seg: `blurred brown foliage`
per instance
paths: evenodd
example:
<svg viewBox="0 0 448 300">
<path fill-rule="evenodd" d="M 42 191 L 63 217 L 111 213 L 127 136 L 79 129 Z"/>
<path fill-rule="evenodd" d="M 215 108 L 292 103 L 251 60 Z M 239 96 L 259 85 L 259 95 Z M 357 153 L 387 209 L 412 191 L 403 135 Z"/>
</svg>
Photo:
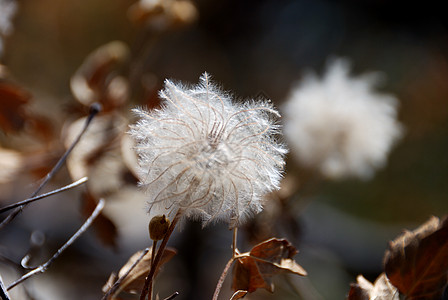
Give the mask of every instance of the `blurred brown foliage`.
<svg viewBox="0 0 448 300">
<path fill-rule="evenodd" d="M 98 299 L 101 293 L 99 287 L 113 270 L 119 269 L 130 255 L 147 243 L 147 226 L 133 227 L 126 222 L 144 220 L 144 198 L 135 186 L 135 158 L 125 134 L 127 124 L 132 121 L 128 108 L 138 105 L 158 107 L 157 93 L 165 77 L 194 81 L 204 70 L 211 72 L 226 87 L 241 95 L 253 95 L 260 91 L 279 105 L 306 68 L 321 69 L 329 55 L 349 56 L 354 62 L 355 71 L 378 70 L 385 72 L 388 80 L 385 89 L 396 94 L 401 101 L 400 120 L 406 125 L 406 137 L 390 157 L 389 165 L 370 182 L 319 183 L 317 193 L 315 182 L 305 175 L 299 180 L 293 176 L 291 192 L 270 203 L 265 212 L 244 228 L 249 246 L 279 232 L 304 248 L 300 253 L 309 259 L 303 263 L 317 287 L 346 279 L 347 284 L 335 289 L 320 289 L 326 299 L 340 299 L 348 290 L 348 283 L 357 273 L 365 273 L 374 283 L 358 278 L 356 290 L 365 296 L 390 286 L 384 275 L 374 280 L 382 272 L 380 262 L 373 259 L 372 241 L 383 247 L 383 241 L 371 238 L 385 227 L 370 227 L 362 234 L 363 239 L 351 238 L 356 228 L 321 237 L 315 232 L 338 228 L 345 221 L 328 219 L 321 213 L 304 221 L 299 217 L 310 213 L 306 209 L 314 192 L 320 202 L 368 220 L 397 225 L 384 234 L 393 237 L 403 222 L 416 224 L 431 214 L 443 214 L 447 212 L 448 144 L 448 92 L 447 21 L 438 3 L 391 3 L 383 1 L 218 1 L 106 1 L 21 1 L 14 22 L 15 31 L 5 40 L 5 49 L 0 72 L 0 203 L 8 203 L 26 198 L 36 181 L 45 176 L 70 143 L 83 120 L 92 101 L 102 102 L 104 109 L 67 165 L 53 181 L 54 187 L 83 175 L 90 178 L 86 192 L 90 200 L 81 200 L 90 210 L 97 198 L 106 197 L 108 201 L 99 233 L 106 245 L 116 248 L 121 255 L 115 254 L 86 238 L 67 255 L 60 258 L 60 268 L 47 275 L 65 292 L 51 291 L 62 298 Z M 228 240 L 219 238 L 228 232 L 220 227 L 199 233 L 187 225 L 184 241 L 179 237 L 183 257 L 172 261 L 174 272 L 166 265 L 166 272 L 176 284 L 185 288 L 184 299 L 208 299 L 209 291 L 203 286 L 221 267 L 206 262 L 215 262 L 228 251 Z M 431 222 L 430 230 L 422 236 L 416 232 L 407 234 L 410 245 L 399 239 L 391 246 L 388 276 L 403 294 L 421 292 L 420 278 L 403 277 L 410 263 L 420 264 L 418 269 L 426 271 L 444 269 L 444 245 L 433 246 L 444 231 L 446 221 Z M 12 248 L 15 264 L 28 247 L 28 239 L 33 230 L 44 230 L 49 236 L 48 248 L 67 238 L 66 234 L 80 219 L 71 202 L 53 202 L 48 206 L 40 203 L 7 232 L 1 232 L 1 249 Z M 318 267 L 322 260 L 312 262 L 313 256 L 336 261 L 338 275 L 327 281 L 328 266 L 319 274 Z M 430 282 L 436 292 L 440 292 L 445 279 L 440 272 Z M 443 262 L 428 269 L 428 256 Z M 293 298 L 286 287 L 277 297 Z M 288 173 L 300 173 L 296 166 L 288 164 Z M 205 246 L 217 251 L 193 251 Z M 353 257 L 361 257 L 364 263 L 354 263 Z M 270 297 L 256 292 L 257 300 Z M 69 198 L 80 199 L 80 195 L 66 194 Z M 406 253 L 412 260 L 404 259 L 399 253 Z M 426 255 L 434 250 L 440 256 Z"/>
</svg>

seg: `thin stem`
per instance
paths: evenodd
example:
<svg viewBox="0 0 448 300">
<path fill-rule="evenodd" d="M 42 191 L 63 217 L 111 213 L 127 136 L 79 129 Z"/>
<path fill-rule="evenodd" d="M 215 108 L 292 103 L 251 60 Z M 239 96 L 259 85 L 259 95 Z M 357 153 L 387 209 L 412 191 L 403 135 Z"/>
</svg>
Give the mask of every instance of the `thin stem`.
<svg viewBox="0 0 448 300">
<path fill-rule="evenodd" d="M 234 257 L 238 254 L 237 243 L 237 232 L 238 228 L 236 227 L 234 227 L 233 230 L 233 238 L 232 247 L 233 253 L 232 257 Z"/>
<path fill-rule="evenodd" d="M 4 207 L 0 209 L 0 213 L 2 213 L 11 209 L 21 206 L 26 205 L 32 202 L 63 192 L 70 189 L 78 186 L 88 181 L 88 177 L 83 177 L 77 181 L 65 186 L 47 193 L 34 197 L 30 198 L 24 200 Z"/>
<path fill-rule="evenodd" d="M 101 111 L 101 105 L 98 103 L 93 103 L 90 108 L 90 113 L 86 120 L 86 121 L 82 130 L 77 137 L 56 164 L 50 172 L 48 173 L 43 181 L 36 190 L 31 196 L 31 198 L 36 196 L 41 190 L 54 176 L 59 170 L 62 166 L 73 149 L 78 143 L 83 135 L 86 131 L 94 117 Z M 25 204 L 18 207 L 5 218 L 0 224 L 0 230 L 6 225 L 10 223 L 23 209 L 26 204 Z"/>
<path fill-rule="evenodd" d="M 223 284 L 230 268 L 235 260 L 240 257 L 239 256 L 239 252 L 237 248 L 237 227 L 233 227 L 233 232 L 232 251 L 233 251 L 231 259 L 228 261 L 219 279 L 216 287 L 214 292 L 212 300 L 217 300 Z"/>
<path fill-rule="evenodd" d="M 154 262 L 154 258 L 156 254 L 157 240 L 153 240 L 153 244 L 151 258 L 151 262 L 150 266 L 152 267 Z M 148 295 L 149 293 L 149 300 L 152 300 L 152 293 L 153 285 L 153 281 L 152 281 L 149 286 Z"/>
<path fill-rule="evenodd" d="M 44 273 L 50 266 L 67 248 L 85 232 L 95 219 L 100 213 L 104 207 L 105 203 L 105 199 L 100 199 L 95 209 L 90 216 L 72 237 L 60 248 L 57 251 L 47 262 L 39 266 L 27 273 L 17 280 L 8 286 L 7 290 L 9 290 L 36 274 L 40 273 Z"/>
<path fill-rule="evenodd" d="M 152 248 L 151 259 L 150 265 L 151 267 L 154 261 L 154 258 L 156 254 L 157 240 L 153 240 L 153 244 Z"/>
<path fill-rule="evenodd" d="M 10 297 L 7 291 L 1 276 L 0 274 L 0 296 L 2 300 L 10 300 Z"/>
<path fill-rule="evenodd" d="M 179 210 L 176 214 L 168 229 L 168 230 L 163 239 L 155 257 L 150 269 L 140 296 L 140 300 L 145 300 L 147 294 L 150 293 L 152 294 L 152 289 L 151 289 L 154 276 L 155 273 L 157 269 L 168 241 L 174 229 L 182 214 L 181 210 Z"/>
<path fill-rule="evenodd" d="M 168 297 L 163 300 L 171 300 L 178 296 L 179 294 L 179 292 L 176 292 L 174 293 Z"/>
<path fill-rule="evenodd" d="M 229 270 L 236 258 L 234 257 L 232 257 L 227 263 L 219 279 L 216 287 L 214 292 L 212 300 L 217 300 L 221 289 Z"/>
<path fill-rule="evenodd" d="M 123 276 L 121 276 L 107 292 L 102 298 L 101 300 L 106 300 L 108 299 L 110 295 L 114 295 L 116 291 L 119 287 L 121 283 L 129 274 L 136 266 L 149 251 L 149 248 L 145 248 L 142 253 L 139 257 L 131 266 L 126 272 Z"/>
</svg>

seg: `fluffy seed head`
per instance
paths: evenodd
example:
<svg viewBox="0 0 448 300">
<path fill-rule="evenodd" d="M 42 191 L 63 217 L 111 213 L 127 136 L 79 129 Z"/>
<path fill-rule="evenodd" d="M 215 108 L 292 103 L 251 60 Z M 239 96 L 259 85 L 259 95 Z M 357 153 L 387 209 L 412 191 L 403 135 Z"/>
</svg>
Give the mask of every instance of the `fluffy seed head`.
<svg viewBox="0 0 448 300">
<path fill-rule="evenodd" d="M 354 176 L 364 179 L 370 178 L 374 173 L 374 169 L 381 167 L 385 164 L 388 153 L 392 145 L 402 134 L 402 129 L 396 118 L 397 105 L 398 101 L 391 95 L 379 93 L 373 90 L 379 74 L 368 74 L 361 77 L 349 77 L 349 63 L 345 60 L 339 59 L 332 62 L 321 80 L 312 75 L 305 77 L 301 84 L 293 89 L 289 98 L 284 107 L 285 125 L 284 131 L 292 149 L 292 154 L 296 156 L 302 165 L 315 168 L 327 177 L 337 179 Z"/>
<path fill-rule="evenodd" d="M 139 156 L 140 174 L 140 184 L 148 194 L 149 210 L 150 214 L 170 214 L 180 209 L 184 216 L 202 220 L 204 225 L 211 221 L 220 219 L 228 222 L 231 228 L 241 223 L 246 216 L 261 211 L 263 195 L 278 188 L 286 149 L 274 139 L 279 132 L 279 126 L 274 123 L 279 114 L 268 101 L 251 101 L 240 104 L 232 103 L 232 97 L 211 83 L 208 73 L 201 75 L 199 85 L 189 87 L 166 80 L 165 87 L 160 93 L 163 107 L 149 112 L 142 109 L 133 110 L 141 119 L 131 127 L 130 133 L 136 142 L 136 150 Z"/>
</svg>

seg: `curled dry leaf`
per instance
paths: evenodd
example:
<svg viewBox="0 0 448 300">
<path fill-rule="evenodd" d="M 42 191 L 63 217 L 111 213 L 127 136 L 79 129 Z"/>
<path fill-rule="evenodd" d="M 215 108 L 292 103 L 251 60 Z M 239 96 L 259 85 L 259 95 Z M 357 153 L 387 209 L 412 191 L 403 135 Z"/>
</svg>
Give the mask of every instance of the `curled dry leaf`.
<svg viewBox="0 0 448 300">
<path fill-rule="evenodd" d="M 128 99 L 128 81 L 123 77 L 119 76 L 117 70 L 129 59 L 129 50 L 126 44 L 119 41 L 114 41 L 102 46 L 89 55 L 71 79 L 70 85 L 73 94 L 79 102 L 86 106 L 88 106 L 94 102 L 100 102 L 103 106 L 103 111 L 108 111 L 113 110 L 125 103 Z"/>
<path fill-rule="evenodd" d="M 30 135 L 30 136 L 38 138 L 45 142 L 50 143 L 54 138 L 54 132 L 49 120 L 48 119 L 30 112 L 28 108 L 32 95 L 18 84 L 14 83 L 5 67 L 0 64 L 0 129 L 6 133 L 17 132 L 26 129 Z"/>
<path fill-rule="evenodd" d="M 272 276 L 283 273 L 290 273 L 302 276 L 306 276 L 307 272 L 291 258 L 299 251 L 294 247 L 285 239 L 280 239 L 272 238 L 253 247 L 251 251 L 240 255 L 243 257 L 237 259 L 233 271 L 234 273 L 232 286 L 235 291 L 240 290 L 244 290 L 249 292 L 253 292 L 259 288 L 263 288 L 271 292 L 273 291 Z"/>
<path fill-rule="evenodd" d="M 119 299 L 114 297 L 123 291 L 130 293 L 139 293 L 144 285 L 145 279 L 148 274 L 150 268 L 151 262 L 151 252 L 153 251 L 148 251 L 125 278 L 122 279 L 117 289 L 112 294 L 110 299 Z M 122 278 L 134 264 L 142 255 L 143 251 L 136 252 L 120 270 L 117 278 Z M 172 248 L 168 248 L 165 249 L 159 265 L 159 270 L 162 265 L 170 260 L 177 252 Z M 113 273 L 107 284 L 103 287 L 103 291 L 106 292 L 110 289 L 116 280 L 114 280 L 117 276 Z"/>
<path fill-rule="evenodd" d="M 405 232 L 389 244 L 389 248 L 385 254 L 385 271 L 391 283 L 398 288 L 398 290 L 406 296 L 406 299 L 441 299 L 448 279 L 448 215 L 441 221 L 436 217 L 432 217 L 425 223 L 415 230 Z"/>
<path fill-rule="evenodd" d="M 235 292 L 230 299 L 231 300 L 235 300 L 240 299 L 245 297 L 248 292 L 249 291 L 239 290 Z"/>
<path fill-rule="evenodd" d="M 374 284 L 370 282 L 361 275 L 357 276 L 357 283 L 350 284 L 351 286 L 347 300 L 368 300 L 372 299 L 379 300 L 399 300 L 399 293 L 397 289 L 391 284 L 386 275 L 383 272 L 376 280 Z"/>
</svg>

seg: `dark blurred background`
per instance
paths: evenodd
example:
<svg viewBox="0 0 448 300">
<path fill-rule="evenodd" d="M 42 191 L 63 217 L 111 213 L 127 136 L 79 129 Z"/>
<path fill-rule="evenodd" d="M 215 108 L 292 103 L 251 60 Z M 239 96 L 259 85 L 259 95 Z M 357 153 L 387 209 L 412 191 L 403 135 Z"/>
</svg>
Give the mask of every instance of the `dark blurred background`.
<svg viewBox="0 0 448 300">
<path fill-rule="evenodd" d="M 202 72 L 207 71 L 226 89 L 243 98 L 266 95 L 279 107 L 306 71 L 313 70 L 322 75 L 327 58 L 346 57 L 351 61 L 354 75 L 376 70 L 384 73 L 386 79 L 380 90 L 395 95 L 400 100 L 399 119 L 405 127 L 405 136 L 391 152 L 387 165 L 370 181 L 348 180 L 336 182 L 324 181 L 309 195 L 296 194 L 291 200 L 302 203 L 295 220 L 301 230 L 277 232 L 296 242 L 300 252 L 296 259 L 310 273 L 307 279 L 288 279 L 289 284 L 281 283 L 273 296 L 261 290 L 249 299 L 301 299 L 293 289 L 302 289 L 302 299 L 343 299 L 357 275 L 361 273 L 373 281 L 382 269 L 381 260 L 388 241 L 400 233 L 403 228 L 413 229 L 432 215 L 443 216 L 448 212 L 448 52 L 447 18 L 440 1 L 413 2 L 403 1 L 325 1 L 321 0 L 195 1 L 198 13 L 198 21 L 188 26 L 160 34 L 129 22 L 127 10 L 134 1 L 123 0 L 113 1 L 24 0 L 19 2 L 19 9 L 14 20 L 14 32 L 5 41 L 5 51 L 2 60 L 16 79 L 33 94 L 32 107 L 39 113 L 52 119 L 58 134 L 73 102 L 69 85 L 70 79 L 88 54 L 100 46 L 114 40 L 121 40 L 130 46 L 132 53 L 142 55 L 139 61 L 141 72 L 153 78 L 154 90 L 161 89 L 164 77 L 195 83 Z M 163 299 L 174 289 L 182 293 L 177 299 L 210 299 L 221 269 L 230 255 L 231 233 L 222 225 L 213 225 L 202 230 L 199 224 L 190 223 L 174 238 L 173 245 L 179 249 L 179 255 L 158 281 Z M 35 289 L 44 290 L 45 298 L 63 299 L 99 299 L 102 285 L 110 272 L 119 268 L 133 252 L 148 245 L 145 227 L 135 233 L 135 238 L 115 252 L 103 247 L 88 234 L 54 265 L 53 273 L 44 274 L 34 284 Z M 55 245 L 61 242 L 80 224 L 74 203 L 63 209 L 71 221 L 56 219 L 46 227 L 35 221 L 16 220 L 18 224 L 7 232 L 1 233 L 2 245 L 18 257 L 26 251 L 28 241 L 25 233 L 38 229 L 53 237 Z M 146 224 L 143 202 L 140 207 L 130 209 Z M 4 197 L 19 198 L 25 196 L 9 186 Z M 16 181 L 15 187 L 29 186 L 34 180 L 27 177 Z M 241 246 L 246 251 L 251 244 L 243 239 L 251 234 L 243 231 Z M 140 97 L 133 97 L 128 107 L 146 103 Z M 299 167 L 291 160 L 286 169 L 293 172 Z M 132 218 L 136 216 L 123 214 L 121 218 Z M 222 296 L 229 294 L 226 284 Z M 52 292 L 54 285 L 63 291 Z"/>
</svg>

